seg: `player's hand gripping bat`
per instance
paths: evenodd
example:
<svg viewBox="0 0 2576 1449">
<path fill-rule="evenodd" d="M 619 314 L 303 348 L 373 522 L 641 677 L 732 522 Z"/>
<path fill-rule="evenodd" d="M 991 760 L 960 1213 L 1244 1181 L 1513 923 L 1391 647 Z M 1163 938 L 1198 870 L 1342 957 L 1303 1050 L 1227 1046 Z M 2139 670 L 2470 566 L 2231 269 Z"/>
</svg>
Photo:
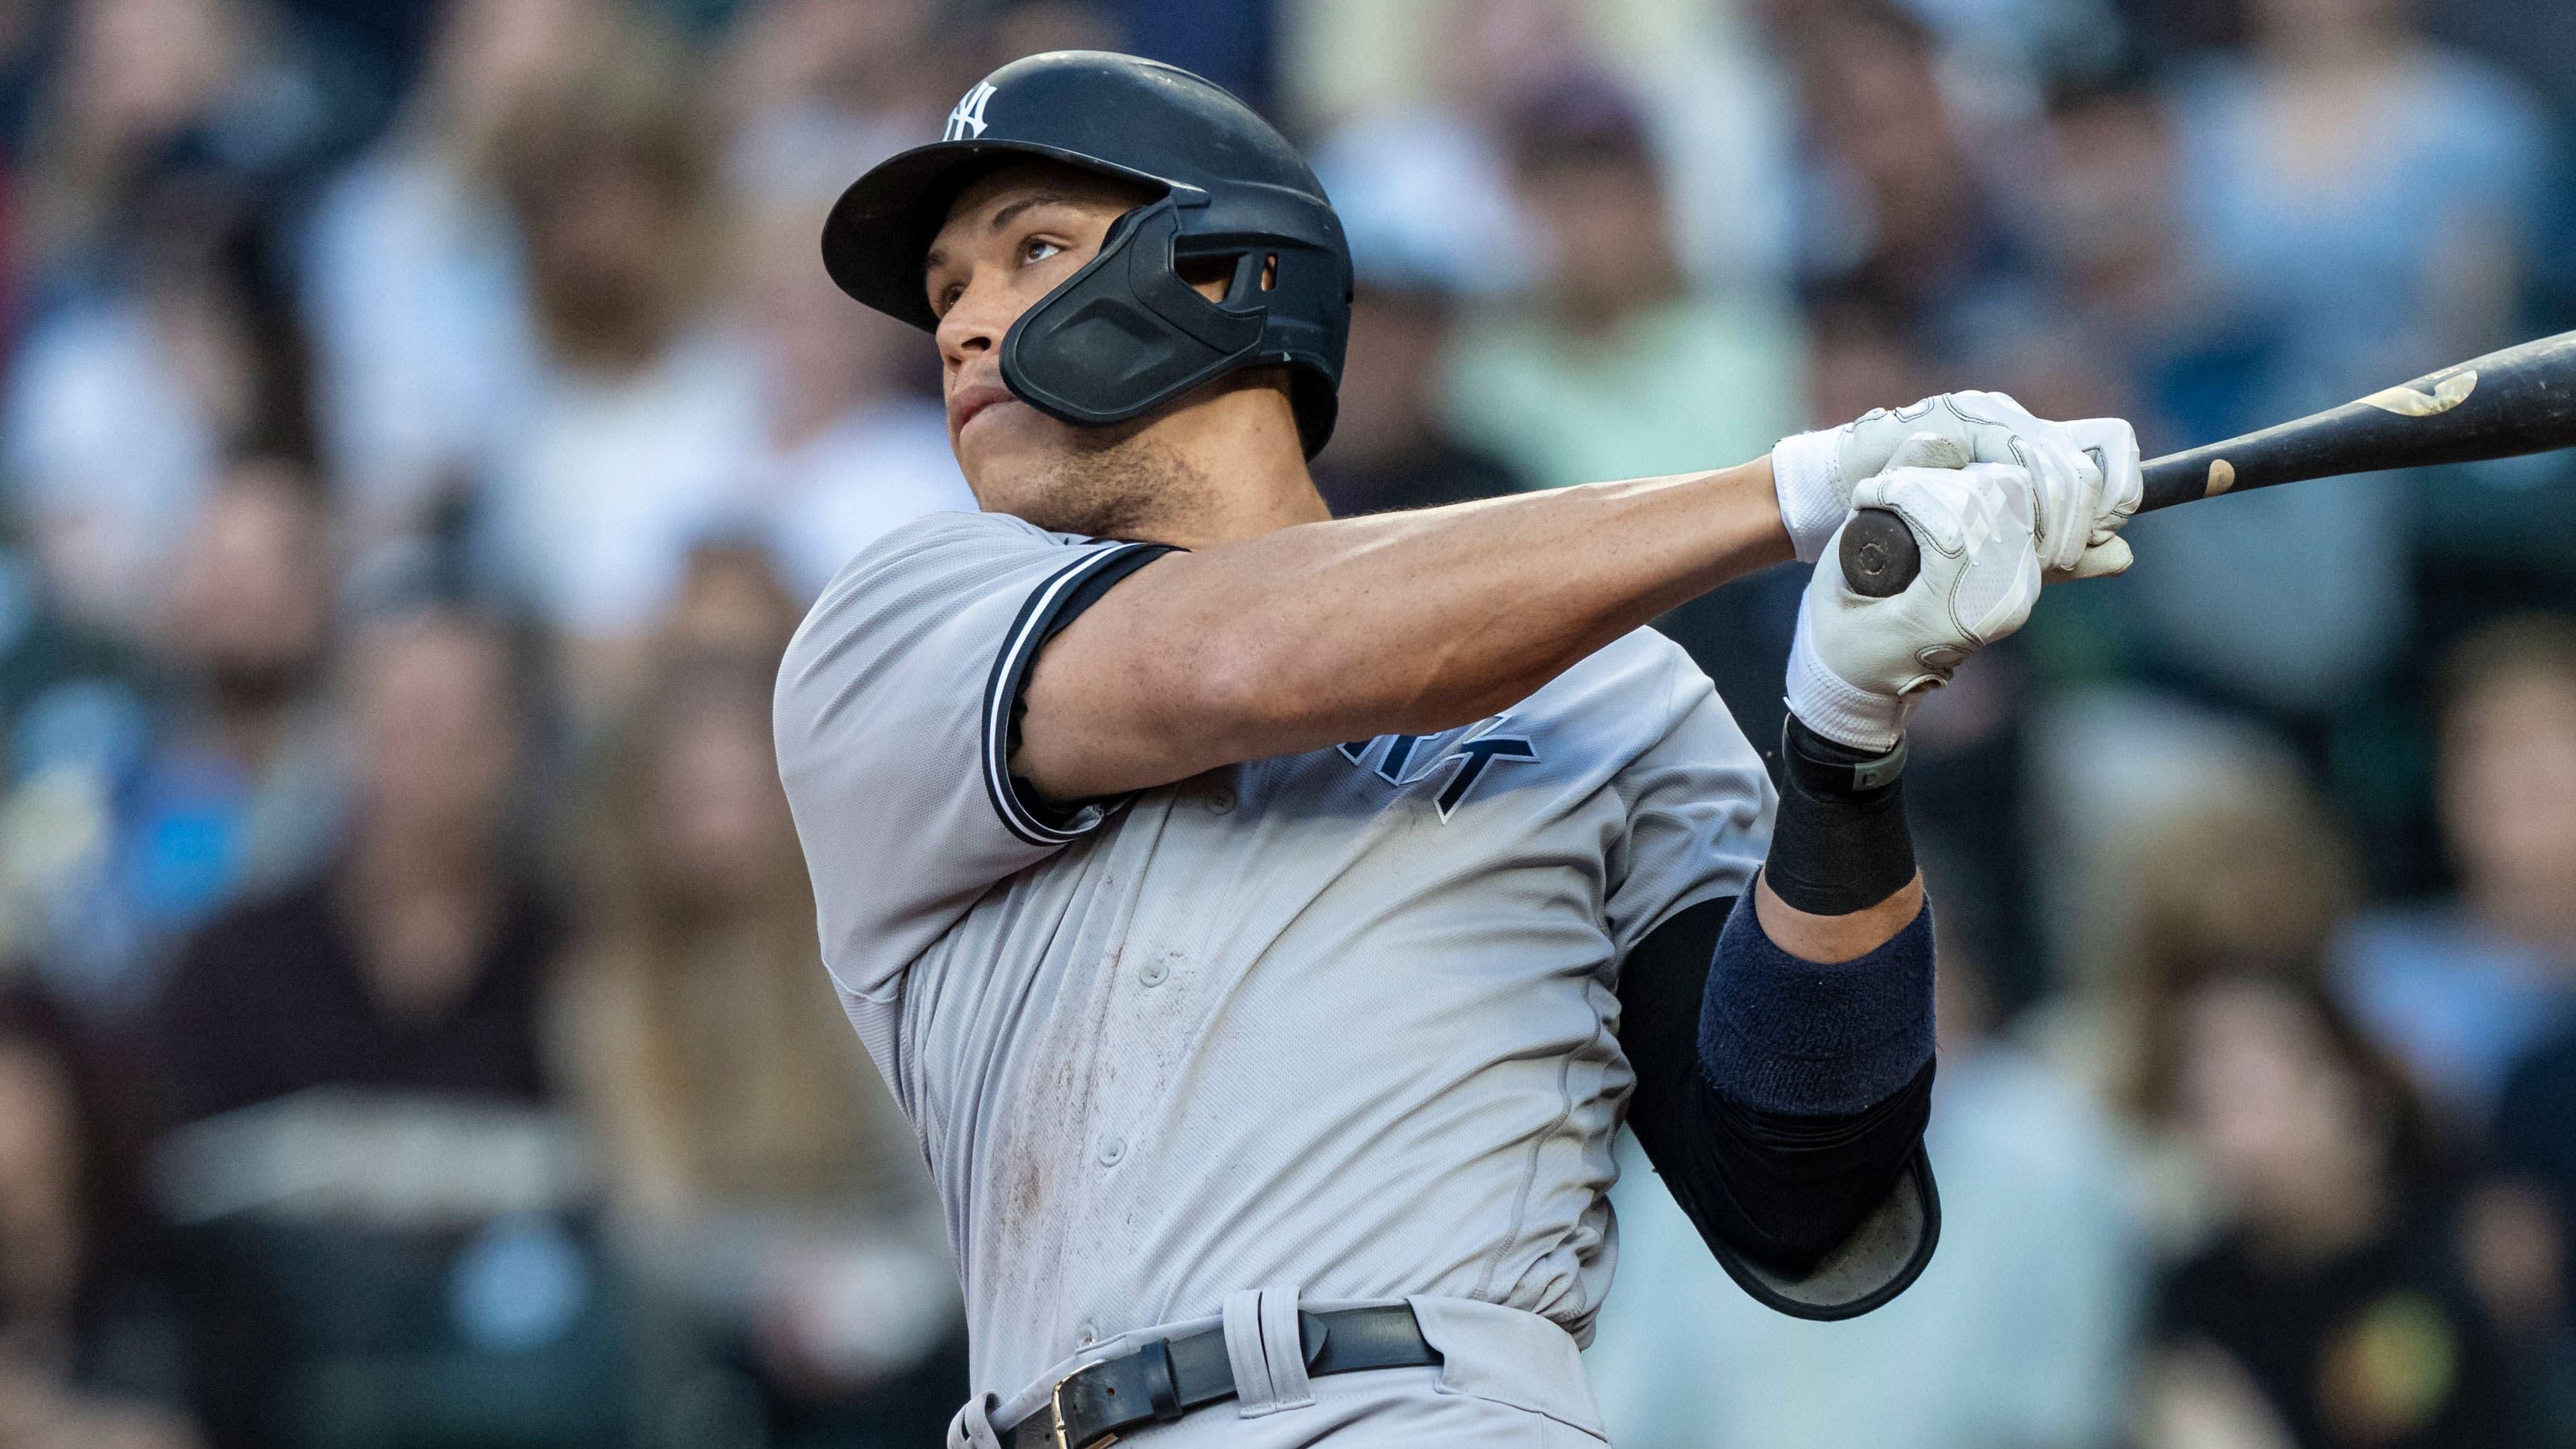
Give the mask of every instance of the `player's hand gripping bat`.
<svg viewBox="0 0 2576 1449">
<path fill-rule="evenodd" d="M 2472 462 L 2576 446 L 2576 331 L 2497 351 L 2302 419 L 2144 462 L 2142 512 L 2236 491 L 2320 477 L 2407 467 Z M 1909 527 L 1892 510 L 1862 509 L 1844 528 L 1838 556 L 1851 589 L 1868 597 L 1890 597 L 1910 585 L 1920 568 L 1919 544 Z"/>
</svg>

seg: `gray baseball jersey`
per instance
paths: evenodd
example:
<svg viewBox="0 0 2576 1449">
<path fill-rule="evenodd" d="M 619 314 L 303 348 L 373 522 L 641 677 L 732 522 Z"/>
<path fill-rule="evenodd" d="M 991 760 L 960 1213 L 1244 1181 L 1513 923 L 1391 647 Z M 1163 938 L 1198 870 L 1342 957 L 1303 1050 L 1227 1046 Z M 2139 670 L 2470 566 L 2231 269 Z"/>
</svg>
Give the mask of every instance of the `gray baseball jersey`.
<svg viewBox="0 0 2576 1449">
<path fill-rule="evenodd" d="M 1066 537 L 1002 515 L 936 514 L 894 531 L 854 560 L 823 594 L 789 649 L 775 701 L 780 764 L 815 884 L 826 963 L 852 1021 L 916 1128 L 943 1200 L 968 1304 L 975 1388 L 1009 1393 L 1102 1339 L 1208 1313 L 1241 1290 L 1292 1283 L 1319 1301 L 1434 1295 L 1527 1309 L 1585 1339 L 1612 1272 L 1611 1143 L 1632 1078 L 1617 1043 L 1616 974 L 1625 951 L 1684 905 L 1743 891 L 1762 858 L 1773 802 L 1763 767 L 1702 674 L 1672 642 L 1643 629 L 1600 650 L 1501 715 L 1435 736 L 1387 736 L 1218 770 L 1121 801 L 1052 813 L 1007 771 L 1017 697 L 1036 652 L 1090 592 L 1152 547 Z"/>
</svg>

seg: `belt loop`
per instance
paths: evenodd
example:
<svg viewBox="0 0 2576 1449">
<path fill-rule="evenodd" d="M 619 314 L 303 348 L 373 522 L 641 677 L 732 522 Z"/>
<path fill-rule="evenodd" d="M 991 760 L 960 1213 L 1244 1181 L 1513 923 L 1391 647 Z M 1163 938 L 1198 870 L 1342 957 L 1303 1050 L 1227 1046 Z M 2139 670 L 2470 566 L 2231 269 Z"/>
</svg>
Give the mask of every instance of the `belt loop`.
<svg viewBox="0 0 2576 1449">
<path fill-rule="evenodd" d="M 1223 1308 L 1223 1328 L 1237 1391 L 1237 1409 L 1241 1417 L 1251 1418 L 1315 1403 L 1304 1357 L 1298 1308 L 1301 1291 L 1295 1286 L 1249 1290 L 1228 1295 Z"/>
<path fill-rule="evenodd" d="M 990 1412 L 999 1405 L 997 1396 L 986 1392 L 971 1398 L 954 1416 L 948 1430 L 947 1449 L 1002 1449 L 998 1436 L 990 1421 Z"/>
<path fill-rule="evenodd" d="M 1315 1402 L 1304 1352 L 1300 1312 L 1301 1288 L 1293 1286 L 1263 1290 L 1260 1315 L 1261 1329 L 1275 1397 L 1274 1408 L 1285 1409 L 1309 1406 Z"/>
<path fill-rule="evenodd" d="M 1260 1331 L 1260 1290 L 1247 1290 L 1228 1294 L 1222 1306 L 1222 1326 L 1240 1413 L 1251 1416 L 1256 1400 L 1266 1402 L 1270 1391 L 1269 1371 Z"/>
</svg>

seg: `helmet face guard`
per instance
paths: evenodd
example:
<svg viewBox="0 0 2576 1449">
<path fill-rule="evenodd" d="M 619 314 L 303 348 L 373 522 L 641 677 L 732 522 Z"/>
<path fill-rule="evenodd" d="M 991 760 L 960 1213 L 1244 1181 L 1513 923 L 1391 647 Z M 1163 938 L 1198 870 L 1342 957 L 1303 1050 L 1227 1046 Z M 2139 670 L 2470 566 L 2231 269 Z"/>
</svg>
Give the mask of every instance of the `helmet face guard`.
<svg viewBox="0 0 2576 1449">
<path fill-rule="evenodd" d="M 1271 301 L 1285 289 L 1332 286 L 1331 259 L 1276 247 L 1235 253 L 1224 299 L 1213 302 L 1181 275 L 1179 203 L 1168 196 L 1125 214 L 1112 226 L 1095 258 L 1018 318 L 1004 340 L 1001 363 L 1004 381 L 1017 396 L 1051 416 L 1076 425 L 1105 426 L 1137 418 L 1237 368 L 1297 360 L 1288 350 L 1265 350 Z M 1291 300 L 1312 305 L 1313 296 Z"/>
<path fill-rule="evenodd" d="M 1016 396 L 1067 424 L 1104 427 L 1143 416 L 1240 367 L 1284 366 L 1306 453 L 1311 457 L 1329 437 L 1348 328 L 1352 270 L 1340 226 L 1312 173 L 1269 125 L 1220 88 L 1170 66 L 1097 52 L 1057 52 L 1011 63 L 980 84 L 950 121 L 949 139 L 897 155 L 859 179 L 835 207 L 822 239 L 826 264 L 842 288 L 864 303 L 929 331 L 937 327 L 922 286 L 921 261 L 954 199 L 977 178 L 1016 160 L 1043 158 L 1149 186 L 1160 194 L 1114 222 L 1095 257 L 1016 320 L 1002 343 L 1002 379 Z M 1183 261 L 1219 256 L 1233 264 L 1223 298 L 1212 301 L 1182 277 Z"/>
</svg>

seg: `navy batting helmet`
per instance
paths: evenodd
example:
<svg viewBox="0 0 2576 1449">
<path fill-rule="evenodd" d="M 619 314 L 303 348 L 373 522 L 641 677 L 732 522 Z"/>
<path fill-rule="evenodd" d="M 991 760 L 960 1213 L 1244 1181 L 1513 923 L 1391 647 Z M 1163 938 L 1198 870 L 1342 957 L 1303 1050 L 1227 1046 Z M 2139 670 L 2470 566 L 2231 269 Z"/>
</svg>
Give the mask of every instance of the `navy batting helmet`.
<svg viewBox="0 0 2576 1449">
<path fill-rule="evenodd" d="M 1111 226 L 1097 256 L 1018 318 L 1003 341 L 1003 381 L 1018 398 L 1067 423 L 1096 426 L 1133 419 L 1239 367 L 1286 365 L 1304 450 L 1312 457 L 1330 436 L 1348 333 L 1352 270 L 1343 230 L 1318 180 L 1290 144 L 1250 108 L 1215 84 L 1170 65 L 1104 52 L 1063 51 L 1022 58 L 991 73 L 956 104 L 940 141 L 899 153 L 866 173 L 839 198 L 823 230 L 824 263 L 840 287 L 862 303 L 929 331 L 938 325 L 925 292 L 922 262 L 952 203 L 976 178 L 1017 159 L 1045 158 L 1141 184 L 1155 196 Z M 1182 258 L 1231 259 L 1231 279 L 1221 301 L 1209 302 L 1177 270 Z"/>
</svg>

